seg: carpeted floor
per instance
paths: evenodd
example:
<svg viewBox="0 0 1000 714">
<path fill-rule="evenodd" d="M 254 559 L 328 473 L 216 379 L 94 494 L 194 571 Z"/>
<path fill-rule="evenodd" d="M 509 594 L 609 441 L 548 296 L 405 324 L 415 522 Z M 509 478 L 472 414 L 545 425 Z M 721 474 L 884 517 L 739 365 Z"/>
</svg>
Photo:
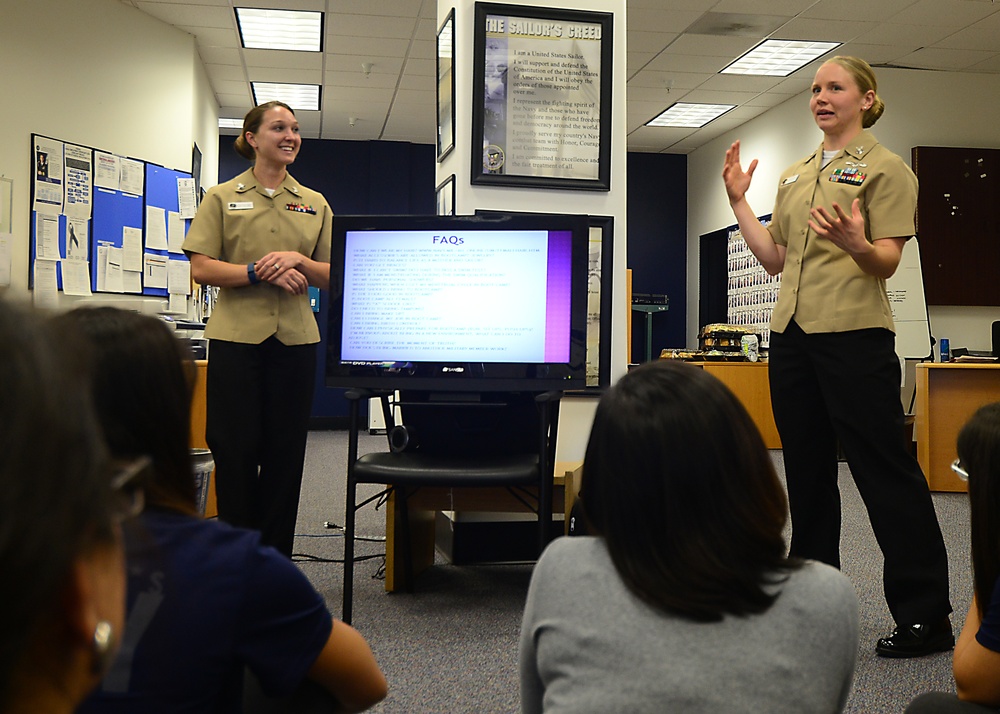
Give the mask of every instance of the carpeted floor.
<svg viewBox="0 0 1000 714">
<path fill-rule="evenodd" d="M 531 572 L 531 565 L 453 566 L 440 562 L 419 577 L 414 594 L 386 594 L 380 575 L 381 558 L 360 562 L 355 571 L 353 625 L 366 636 L 391 685 L 388 698 L 371 711 L 416 713 L 427 712 L 513 712 L 518 710 L 517 646 L 522 606 Z M 843 496 L 842 566 L 859 594 L 861 622 L 858 666 L 847 712 L 873 714 L 901 712 L 916 694 L 930 690 L 954 691 L 950 652 L 912 660 L 888 660 L 874 656 L 874 641 L 893 625 L 882 595 L 881 574 L 882 559 L 862 504 L 845 464 L 841 464 L 841 488 Z M 341 558 L 343 546 L 339 531 L 328 529 L 324 523 L 344 524 L 346 432 L 320 431 L 310 433 L 295 552 L 325 558 Z M 933 494 L 949 554 L 954 628 L 958 635 L 971 597 L 967 496 L 963 494 Z M 343 564 L 301 561 L 300 566 L 324 597 L 335 617 L 341 613 Z M 358 544 L 358 555 L 384 553 L 384 512 L 370 506 L 359 513 L 358 533 L 375 541 Z M 361 453 L 386 449 L 384 436 L 362 436 Z M 781 451 L 773 451 L 776 466 L 782 474 Z"/>
</svg>

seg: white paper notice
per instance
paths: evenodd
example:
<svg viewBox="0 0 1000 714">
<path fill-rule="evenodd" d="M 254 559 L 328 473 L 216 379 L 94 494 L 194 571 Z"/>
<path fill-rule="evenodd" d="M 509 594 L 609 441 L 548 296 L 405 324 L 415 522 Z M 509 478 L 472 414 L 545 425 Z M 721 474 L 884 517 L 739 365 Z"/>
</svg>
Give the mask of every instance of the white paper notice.
<svg viewBox="0 0 1000 714">
<path fill-rule="evenodd" d="M 72 261 L 86 261 L 89 259 L 88 252 L 88 221 L 85 219 L 71 218 L 67 218 L 65 235 L 66 259 Z"/>
<path fill-rule="evenodd" d="M 119 190 L 120 182 L 121 162 L 120 158 L 114 155 L 102 152 L 95 152 L 94 157 L 94 186 L 115 190 Z"/>
<path fill-rule="evenodd" d="M 182 294 L 168 294 L 168 312 L 175 314 L 182 314 L 186 315 L 188 311 L 187 297 Z"/>
<path fill-rule="evenodd" d="M 123 253 L 122 264 L 123 269 L 129 271 L 133 271 L 141 273 L 143 268 L 142 253 L 142 236 L 141 229 L 132 227 L 124 226 L 122 236 L 122 249 Z"/>
<path fill-rule="evenodd" d="M 185 260 L 168 260 L 168 292 L 171 294 L 190 294 L 191 290 L 190 267 L 190 263 Z"/>
<path fill-rule="evenodd" d="M 122 158 L 120 166 L 120 178 L 119 189 L 123 192 L 139 196 L 143 195 L 144 185 L 144 166 L 143 162 L 130 159 Z"/>
<path fill-rule="evenodd" d="M 0 286 L 6 286 L 10 285 L 11 279 L 11 256 L 12 234 L 8 233 L 0 233 Z"/>
<path fill-rule="evenodd" d="M 123 291 L 127 293 L 132 293 L 141 294 L 143 289 L 142 282 L 142 271 L 137 271 L 123 270 L 122 273 L 123 287 Z"/>
<path fill-rule="evenodd" d="M 62 211 L 63 192 L 62 188 L 63 176 L 63 143 L 58 141 L 36 136 L 33 149 L 35 158 L 34 195 L 33 210 L 39 213 L 58 216 Z"/>
<path fill-rule="evenodd" d="M 35 235 L 35 259 L 58 261 L 61 257 L 58 242 L 58 216 L 48 215 L 40 212 L 36 214 Z"/>
<path fill-rule="evenodd" d="M 164 209 L 147 205 L 146 210 L 146 222 L 145 245 L 147 249 L 168 250 L 166 230 L 165 215 Z"/>
<path fill-rule="evenodd" d="M 35 260 L 34 265 L 33 300 L 35 306 L 47 309 L 51 309 L 57 307 L 57 284 L 56 271 L 57 261 L 45 260 Z"/>
<path fill-rule="evenodd" d="M 190 219 L 194 218 L 196 210 L 196 202 L 195 183 L 193 178 L 177 178 L 178 194 L 178 201 L 181 218 Z"/>
<path fill-rule="evenodd" d="M 122 249 L 114 247 L 108 247 L 107 252 L 107 257 L 105 281 L 105 291 L 110 292 L 120 293 L 124 292 L 124 286 L 121 263 L 122 261 Z"/>
<path fill-rule="evenodd" d="M 66 295 L 83 296 L 91 296 L 89 264 L 83 261 L 71 261 L 67 260 L 62 262 L 61 266 L 63 285 L 63 291 Z"/>
<path fill-rule="evenodd" d="M 167 211 L 167 228 L 169 252 L 176 253 L 183 253 L 181 246 L 182 246 L 185 237 L 184 224 L 184 220 L 181 214 L 177 212 Z"/>
<path fill-rule="evenodd" d="M 144 255 L 145 261 L 145 266 L 144 270 L 145 284 L 148 287 L 161 288 L 168 288 L 167 275 L 167 264 L 168 260 L 167 256 L 147 253 Z"/>
<path fill-rule="evenodd" d="M 92 173 L 91 152 L 89 148 L 66 144 L 64 148 L 65 156 L 65 172 L 64 213 L 69 217 L 89 219 L 92 214 Z"/>
<path fill-rule="evenodd" d="M 106 291 L 106 278 L 109 246 L 106 244 L 99 244 L 96 249 L 97 271 L 96 287 L 97 291 L 102 292 Z"/>
</svg>

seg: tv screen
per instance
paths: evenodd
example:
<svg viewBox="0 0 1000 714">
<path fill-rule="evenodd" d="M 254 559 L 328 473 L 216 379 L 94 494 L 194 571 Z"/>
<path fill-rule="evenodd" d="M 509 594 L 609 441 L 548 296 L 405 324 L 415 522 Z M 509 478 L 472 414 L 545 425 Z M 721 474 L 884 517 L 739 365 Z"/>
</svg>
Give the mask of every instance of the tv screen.
<svg viewBox="0 0 1000 714">
<path fill-rule="evenodd" d="M 496 214 L 484 216 L 334 216 L 326 371 L 328 386 L 455 391 L 534 391 L 585 387 L 588 247 L 588 217 L 554 214 Z"/>
</svg>

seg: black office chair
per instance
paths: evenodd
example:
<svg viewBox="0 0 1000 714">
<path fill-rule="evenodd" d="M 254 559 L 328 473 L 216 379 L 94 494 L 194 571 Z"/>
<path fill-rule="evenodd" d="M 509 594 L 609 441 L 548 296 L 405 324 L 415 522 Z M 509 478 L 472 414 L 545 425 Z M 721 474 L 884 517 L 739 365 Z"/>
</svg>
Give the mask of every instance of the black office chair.
<svg viewBox="0 0 1000 714">
<path fill-rule="evenodd" d="M 414 576 L 409 531 L 408 499 L 421 487 L 467 488 L 472 487 L 504 487 L 538 516 L 538 549 L 539 555 L 551 538 L 554 460 L 560 392 L 526 393 L 503 393 L 476 395 L 434 395 L 427 392 L 401 391 L 399 405 L 406 431 L 396 427 L 388 394 L 353 388 L 345 393 L 350 403 L 350 426 L 348 450 L 343 601 L 342 621 L 350 624 L 352 612 L 356 510 L 391 493 L 395 493 L 403 558 L 405 589 L 412 591 Z M 360 402 L 379 395 L 390 443 L 390 451 L 358 455 L 358 443 Z M 358 483 L 385 484 L 387 489 L 357 504 Z"/>
</svg>

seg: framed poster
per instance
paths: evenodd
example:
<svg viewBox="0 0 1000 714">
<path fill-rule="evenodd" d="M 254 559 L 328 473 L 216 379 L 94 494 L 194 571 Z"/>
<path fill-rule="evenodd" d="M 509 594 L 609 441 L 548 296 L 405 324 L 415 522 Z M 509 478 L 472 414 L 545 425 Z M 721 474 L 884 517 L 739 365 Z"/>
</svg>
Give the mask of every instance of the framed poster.
<svg viewBox="0 0 1000 714">
<path fill-rule="evenodd" d="M 455 147 L 455 94 L 454 71 L 454 26 L 455 10 L 452 8 L 437 34 L 437 158 L 439 162 Z"/>
<path fill-rule="evenodd" d="M 192 176 L 194 180 L 195 190 L 195 195 L 200 198 L 201 179 L 202 159 L 202 153 L 196 142 L 193 143 L 192 156 Z"/>
<path fill-rule="evenodd" d="M 455 175 L 452 174 L 438 185 L 436 189 L 436 214 L 441 216 L 448 215 L 455 215 L 456 186 L 455 181 Z"/>
<path fill-rule="evenodd" d="M 612 336 L 612 287 L 614 256 L 613 238 L 614 216 L 589 216 L 588 299 L 587 340 L 586 355 L 586 387 L 572 394 L 590 394 L 598 397 L 611 382 Z M 476 210 L 475 215 L 507 214 L 515 212 L 504 211 Z"/>
<path fill-rule="evenodd" d="M 610 190 L 611 99 L 613 14 L 479 2 L 475 6 L 473 85 L 472 183 L 562 189 Z"/>
</svg>

